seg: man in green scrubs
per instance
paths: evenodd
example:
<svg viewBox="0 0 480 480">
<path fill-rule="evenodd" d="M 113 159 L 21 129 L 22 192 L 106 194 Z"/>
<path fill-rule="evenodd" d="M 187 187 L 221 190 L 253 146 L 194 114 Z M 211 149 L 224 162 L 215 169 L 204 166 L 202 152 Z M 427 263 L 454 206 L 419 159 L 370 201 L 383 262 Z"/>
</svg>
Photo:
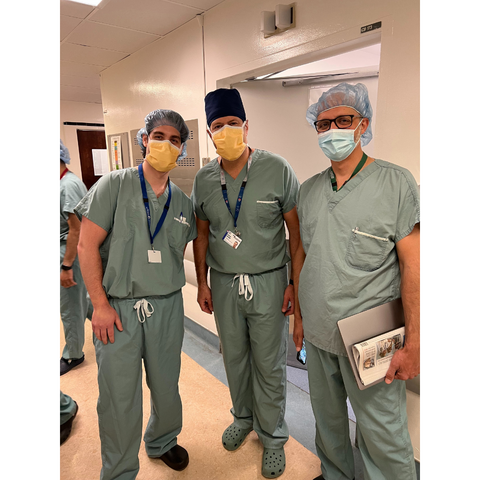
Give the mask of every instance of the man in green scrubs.
<svg viewBox="0 0 480 480">
<path fill-rule="evenodd" d="M 92 324 L 98 369 L 99 398 L 97 406 L 102 453 L 101 480 L 134 480 L 139 470 L 138 451 L 140 446 L 142 430 L 142 358 L 151 395 L 151 413 L 144 437 L 148 457 L 162 459 L 171 469 L 182 470 L 187 467 L 189 459 L 185 449 L 176 443 L 182 427 L 182 407 L 178 389 L 181 352 L 184 330 L 183 302 L 181 289 L 185 283 L 183 259 L 186 244 L 196 237 L 195 217 L 190 199 L 169 180 L 169 171 L 176 166 L 177 159 L 185 157 L 189 129 L 179 114 L 170 110 L 156 110 L 145 117 L 147 135 L 143 139 L 147 157 L 139 167 L 114 171 L 102 177 L 74 210 L 82 219 L 79 247 L 80 264 L 94 308 Z"/>
<path fill-rule="evenodd" d="M 60 391 L 60 446 L 67 440 L 70 435 L 72 428 L 73 422 L 78 412 L 78 406 L 76 402 L 68 395 Z"/>
<path fill-rule="evenodd" d="M 84 323 L 86 318 L 92 318 L 92 306 L 83 280 L 77 255 L 77 247 L 80 229 L 80 222 L 74 213 L 74 208 L 88 191 L 82 181 L 68 169 L 67 165 L 70 164 L 70 155 L 68 150 L 60 139 L 60 312 L 65 338 L 65 344 L 60 361 L 60 375 L 67 373 L 73 368 L 81 364 L 84 360 L 83 348 L 84 344 Z"/>
<path fill-rule="evenodd" d="M 205 99 L 208 130 L 219 156 L 201 169 L 196 175 L 192 195 L 197 220 L 198 238 L 193 242 L 198 284 L 198 302 L 203 311 L 215 315 L 233 407 L 231 411 L 234 421 L 225 431 L 222 438 L 223 446 L 230 451 L 236 450 L 252 429 L 256 431 L 264 447 L 262 474 L 268 478 L 278 477 L 285 470 L 285 455 L 283 447 L 289 436 L 285 420 L 286 368 L 288 329 L 287 315 L 293 313 L 294 291 L 288 280 L 286 264 L 290 259 L 287 253 L 284 221 L 289 231 L 290 251 L 294 252 L 299 243 L 299 231 L 298 218 L 295 205 L 299 185 L 293 170 L 283 157 L 247 145 L 248 124 L 239 91 L 232 89 L 220 89 L 208 94 Z M 207 283 L 207 268 L 210 267 L 210 289 Z"/>
<path fill-rule="evenodd" d="M 365 478 L 371 480 L 412 480 L 416 478 L 413 450 L 407 426 L 405 381 L 419 374 L 419 243 L 420 233 L 419 194 L 416 182 L 408 170 L 388 162 L 369 157 L 361 150 L 372 138 L 371 129 L 372 110 L 365 85 L 343 83 L 322 94 L 317 103 L 309 107 L 306 120 L 317 130 L 319 146 L 331 162 L 331 167 L 304 182 L 299 191 L 298 210 L 303 248 L 296 251 L 298 263 L 304 261 L 303 268 L 295 273 L 299 300 L 296 304 L 294 338 L 298 351 L 305 335 L 311 400 L 316 422 L 316 445 L 323 473 L 316 480 L 353 480 L 354 466 L 346 402 L 347 395 L 356 415 L 358 444 L 363 459 Z M 336 324 L 339 320 L 391 301 L 400 297 L 404 306 L 406 335 L 404 348 L 395 354 L 384 382 L 359 391 Z"/>
</svg>

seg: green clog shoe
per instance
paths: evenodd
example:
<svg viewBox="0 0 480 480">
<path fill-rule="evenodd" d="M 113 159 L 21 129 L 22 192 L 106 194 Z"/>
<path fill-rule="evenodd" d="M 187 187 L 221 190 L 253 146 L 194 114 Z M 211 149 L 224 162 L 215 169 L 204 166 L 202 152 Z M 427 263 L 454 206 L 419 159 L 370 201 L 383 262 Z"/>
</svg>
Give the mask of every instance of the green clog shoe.
<svg viewBox="0 0 480 480">
<path fill-rule="evenodd" d="M 235 451 L 240 447 L 247 435 L 254 429 L 251 427 L 247 429 L 242 429 L 238 427 L 233 423 L 228 427 L 227 427 L 222 436 L 222 442 L 225 449 L 229 451 Z"/>
<path fill-rule="evenodd" d="M 279 449 L 272 449 L 264 448 L 262 467 L 262 475 L 267 478 L 276 478 L 283 474 L 285 470 L 286 461 L 284 449 L 283 447 Z"/>
</svg>

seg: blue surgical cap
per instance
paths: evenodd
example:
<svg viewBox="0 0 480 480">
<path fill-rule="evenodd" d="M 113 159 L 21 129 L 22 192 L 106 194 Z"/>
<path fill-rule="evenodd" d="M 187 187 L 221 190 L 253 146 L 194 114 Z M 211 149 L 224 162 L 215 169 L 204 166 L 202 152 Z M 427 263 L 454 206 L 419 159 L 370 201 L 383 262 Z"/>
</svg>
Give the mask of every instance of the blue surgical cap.
<svg viewBox="0 0 480 480">
<path fill-rule="evenodd" d="M 137 142 L 141 149 L 143 157 L 145 157 L 146 153 L 146 148 L 143 143 L 143 135 L 147 135 L 147 132 L 145 128 L 141 128 L 138 132 L 136 136 Z"/>
<path fill-rule="evenodd" d="M 342 106 L 352 108 L 358 112 L 363 117 L 368 118 L 370 122 L 366 131 L 361 137 L 361 145 L 365 146 L 371 141 L 372 137 L 371 123 L 373 114 L 373 110 L 368 97 L 368 91 L 365 85 L 361 83 L 354 85 L 346 83 L 341 83 L 323 93 L 317 102 L 308 108 L 306 118 L 313 128 L 319 114 L 333 108 Z"/>
<path fill-rule="evenodd" d="M 234 116 L 239 118 L 244 122 L 246 119 L 246 115 L 240 94 L 237 89 L 229 89 L 221 88 L 207 94 L 204 100 L 208 128 L 213 121 L 219 118 L 229 116 Z"/>
<path fill-rule="evenodd" d="M 64 145 L 61 139 L 60 140 L 60 160 L 64 162 L 65 164 L 69 164 L 70 162 L 70 157 L 68 148 L 64 146 Z"/>
<path fill-rule="evenodd" d="M 186 143 L 190 133 L 189 129 L 181 115 L 174 111 L 165 109 L 160 109 L 150 112 L 145 118 L 145 127 L 147 136 L 149 136 L 152 130 L 159 126 L 166 125 L 177 129 L 180 134 L 182 144 L 183 144 L 182 152 L 178 158 L 179 161 L 187 156 Z"/>
</svg>

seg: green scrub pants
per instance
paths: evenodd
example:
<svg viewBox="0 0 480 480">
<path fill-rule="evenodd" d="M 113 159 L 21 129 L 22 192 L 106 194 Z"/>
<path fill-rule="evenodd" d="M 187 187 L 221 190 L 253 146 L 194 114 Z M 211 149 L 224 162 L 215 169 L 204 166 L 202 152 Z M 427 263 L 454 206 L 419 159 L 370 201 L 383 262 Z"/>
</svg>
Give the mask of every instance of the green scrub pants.
<svg viewBox="0 0 480 480">
<path fill-rule="evenodd" d="M 69 396 L 60 391 L 60 425 L 62 425 L 68 421 L 74 414 L 76 410 L 76 406 L 74 400 Z"/>
<path fill-rule="evenodd" d="M 83 357 L 83 349 L 85 337 L 84 328 L 84 322 L 87 317 L 91 319 L 93 308 L 86 289 L 81 272 L 79 262 L 77 256 L 73 264 L 73 271 L 74 281 L 78 284 L 69 288 L 60 287 L 60 310 L 63 326 L 65 338 L 65 346 L 62 355 L 63 359 L 77 359 Z M 66 248 L 66 243 L 61 241 L 60 248 L 60 265 L 62 264 Z"/>
<path fill-rule="evenodd" d="M 151 316 L 144 315 L 145 310 L 133 308 L 141 299 L 110 299 L 110 303 L 119 315 L 123 328 L 122 333 L 115 328 L 114 342 L 105 345 L 94 336 L 98 373 L 99 396 L 97 407 L 101 445 L 102 465 L 101 480 L 134 480 L 139 470 L 138 453 L 141 441 L 143 416 L 142 409 L 143 398 L 142 389 L 142 358 L 144 363 L 147 384 L 151 395 L 151 414 L 144 436 L 145 445 L 148 456 L 156 457 L 162 455 L 176 445 L 178 435 L 182 428 L 182 407 L 178 386 L 184 330 L 184 315 L 182 294 L 180 290 L 169 295 L 149 297 L 142 299 L 149 302 L 148 311 L 154 310 Z"/>
<path fill-rule="evenodd" d="M 235 275 L 219 273 L 211 268 L 210 277 L 213 306 L 217 328 L 221 342 L 223 356 L 233 407 L 231 411 L 236 426 L 243 429 L 253 427 L 265 448 L 278 449 L 285 444 L 289 436 L 287 424 L 284 419 L 286 398 L 286 370 L 288 331 L 288 320 L 281 311 L 284 293 L 287 286 L 287 269 L 285 268 L 257 275 L 248 275 L 253 291 L 253 298 L 248 302 L 244 295 L 239 294 L 239 278 L 233 280 Z"/>
<path fill-rule="evenodd" d="M 359 389 L 347 357 L 335 355 L 318 348 L 306 340 L 307 363 L 311 402 L 316 422 L 316 447 L 325 480 L 353 480 L 355 472 L 354 467 L 353 451 L 349 435 L 349 423 L 346 401 L 348 396 L 357 419 L 357 437 L 359 449 L 364 463 L 364 475 L 366 480 L 416 480 L 416 474 L 413 450 L 408 429 L 406 407 L 406 387 L 404 381 L 395 380 L 389 385 L 383 382 L 363 390 Z"/>
</svg>

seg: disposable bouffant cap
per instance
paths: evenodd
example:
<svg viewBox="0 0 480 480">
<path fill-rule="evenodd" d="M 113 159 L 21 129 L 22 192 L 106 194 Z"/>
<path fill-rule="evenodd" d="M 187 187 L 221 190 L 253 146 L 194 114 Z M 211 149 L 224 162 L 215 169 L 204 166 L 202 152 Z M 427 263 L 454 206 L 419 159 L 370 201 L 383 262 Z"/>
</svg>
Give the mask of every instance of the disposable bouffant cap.
<svg viewBox="0 0 480 480">
<path fill-rule="evenodd" d="M 65 164 L 69 164 L 70 162 L 70 157 L 68 148 L 64 145 L 61 139 L 60 140 L 60 160 L 64 162 Z"/>
<path fill-rule="evenodd" d="M 136 137 L 138 145 L 140 146 L 142 153 L 143 157 L 145 157 L 146 152 L 146 148 L 143 143 L 143 135 L 147 135 L 147 132 L 145 128 L 141 128 L 137 133 Z"/>
<path fill-rule="evenodd" d="M 362 146 L 367 145 L 372 139 L 372 134 L 371 123 L 373 115 L 373 109 L 369 100 L 367 87 L 361 83 L 354 85 L 343 82 L 331 88 L 322 94 L 317 102 L 308 108 L 306 116 L 307 121 L 314 127 L 314 123 L 317 119 L 318 115 L 330 109 L 342 106 L 353 108 L 362 116 L 369 119 L 370 123 L 366 131 L 361 137 L 361 142 Z"/>
<path fill-rule="evenodd" d="M 190 133 L 189 129 L 181 115 L 174 111 L 165 109 L 159 109 L 148 114 L 145 118 L 145 125 L 147 137 L 148 137 L 153 129 L 163 125 L 170 126 L 178 130 L 183 146 L 182 151 L 178 159 L 179 160 L 185 158 L 187 154 L 186 143 Z"/>
<path fill-rule="evenodd" d="M 207 118 L 207 125 L 210 126 L 213 121 L 219 118 L 229 116 L 234 116 L 239 118 L 244 122 L 246 119 L 246 115 L 240 94 L 237 89 L 227 89 L 221 88 L 207 94 L 205 98 L 205 110 Z"/>
</svg>

